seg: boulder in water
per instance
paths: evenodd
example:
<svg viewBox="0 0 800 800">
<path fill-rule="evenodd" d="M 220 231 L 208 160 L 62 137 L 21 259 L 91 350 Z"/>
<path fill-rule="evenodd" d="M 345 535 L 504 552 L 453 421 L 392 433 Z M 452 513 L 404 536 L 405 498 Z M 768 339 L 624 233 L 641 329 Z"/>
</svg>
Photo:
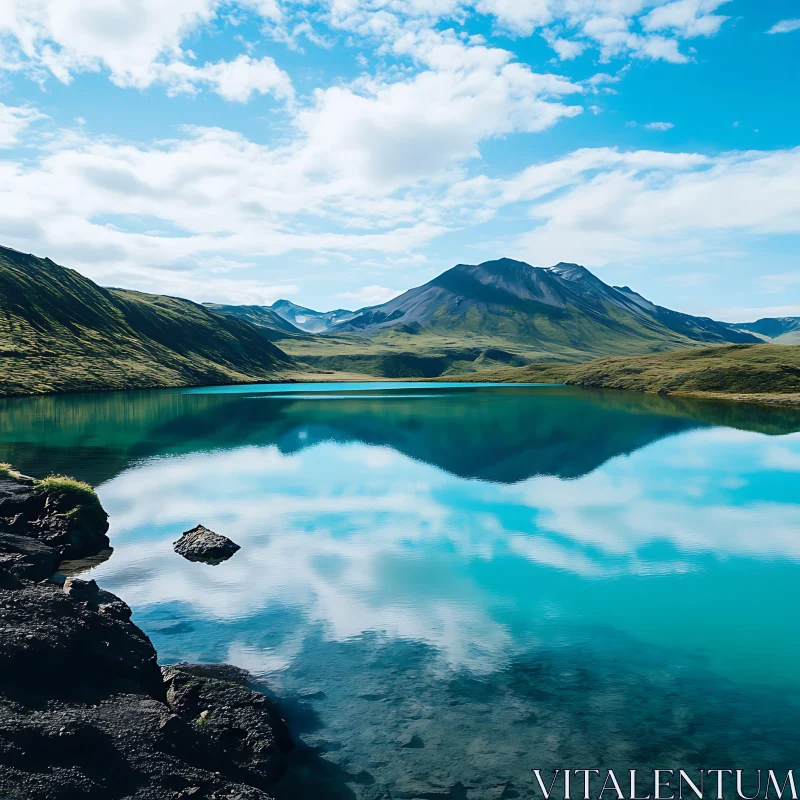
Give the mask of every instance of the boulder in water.
<svg viewBox="0 0 800 800">
<path fill-rule="evenodd" d="M 214 532 L 201 525 L 198 525 L 194 528 L 185 532 L 179 540 L 174 543 L 174 550 L 188 560 L 214 564 L 218 564 L 230 558 L 240 547 L 230 539 Z"/>
</svg>

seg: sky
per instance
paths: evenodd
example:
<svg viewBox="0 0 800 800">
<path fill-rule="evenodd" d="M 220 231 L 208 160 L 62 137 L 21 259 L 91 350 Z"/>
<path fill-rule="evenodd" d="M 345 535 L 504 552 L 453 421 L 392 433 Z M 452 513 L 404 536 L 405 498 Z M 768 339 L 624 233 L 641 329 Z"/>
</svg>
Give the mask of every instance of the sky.
<svg viewBox="0 0 800 800">
<path fill-rule="evenodd" d="M 69 265 L 99 283 L 222 303 L 267 304 L 281 297 L 321 310 L 377 304 L 458 264 L 510 256 L 543 267 L 563 261 L 584 264 L 609 284 L 630 286 L 662 306 L 731 321 L 800 314 L 800 0 L 169 0 L 0 0 L 0 243 Z"/>
</svg>

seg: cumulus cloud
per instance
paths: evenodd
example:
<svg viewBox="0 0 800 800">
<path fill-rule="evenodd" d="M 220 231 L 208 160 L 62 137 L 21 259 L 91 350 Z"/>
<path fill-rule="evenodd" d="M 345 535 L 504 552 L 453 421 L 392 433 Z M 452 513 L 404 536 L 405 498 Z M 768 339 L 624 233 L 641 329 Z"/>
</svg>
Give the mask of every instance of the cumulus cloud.
<svg viewBox="0 0 800 800">
<path fill-rule="evenodd" d="M 767 31 L 768 34 L 788 33 L 800 29 L 800 19 L 787 19 L 778 22 Z"/>
<path fill-rule="evenodd" d="M 474 7 L 477 11 L 494 16 L 498 24 L 515 34 L 528 36 L 538 29 L 561 59 L 571 59 L 588 47 L 599 48 L 602 61 L 623 55 L 683 64 L 690 59 L 679 50 L 679 39 L 715 35 L 728 17 L 712 13 L 730 0 L 538 0 L 522 3 L 511 0 L 478 0 Z M 638 26 L 643 33 L 635 32 Z"/>
<path fill-rule="evenodd" d="M 230 102 L 247 102 L 254 93 L 265 94 L 273 94 L 276 98 L 289 100 L 293 98 L 294 92 L 291 80 L 286 72 L 278 68 L 273 59 L 267 56 L 259 60 L 241 54 L 233 61 L 220 61 L 199 67 L 182 62 L 175 62 L 161 66 L 158 71 L 159 80 L 167 84 L 169 93 L 196 93 L 203 84 Z"/>
<path fill-rule="evenodd" d="M 668 122 L 652 122 L 644 125 L 645 129 L 657 131 L 666 131 L 671 129 L 675 127 L 674 123 Z"/>
<path fill-rule="evenodd" d="M 7 0 L 0 11 L 0 31 L 15 42 L 19 56 L 27 60 L 32 68 L 47 69 L 62 82 L 69 82 L 78 71 L 106 69 L 114 82 L 122 86 L 147 87 L 157 78 L 157 64 L 161 58 L 173 59 L 182 56 L 181 43 L 187 33 L 214 18 L 217 4 L 216 0 L 173 0 L 166 4 L 158 0 L 111 2 L 99 0 Z"/>
<path fill-rule="evenodd" d="M 338 86 L 316 91 L 313 104 L 297 113 L 296 125 L 307 140 L 304 159 L 316 162 L 319 169 L 391 187 L 410 180 L 430 179 L 460 160 L 477 156 L 479 143 L 485 139 L 518 131 L 537 132 L 551 127 L 561 119 L 576 116 L 584 110 L 581 105 L 561 103 L 560 97 L 582 93 L 583 87 L 559 76 L 534 72 L 527 66 L 513 61 L 509 51 L 481 46 L 466 46 L 453 35 L 431 32 L 404 35 L 394 43 L 394 52 L 412 57 L 424 69 L 409 78 L 398 80 L 366 79 L 349 86 Z"/>
<path fill-rule="evenodd" d="M 711 36 L 717 33 L 722 25 L 729 17 L 712 13 L 720 7 L 727 4 L 731 0 L 676 0 L 665 5 L 658 5 L 640 20 L 645 31 L 660 31 L 669 30 L 685 38 L 692 38 L 700 36 Z"/>
<path fill-rule="evenodd" d="M 31 124 L 47 117 L 34 108 L 8 106 L 0 102 L 0 149 L 13 147 L 19 143 L 22 135 Z"/>
<path fill-rule="evenodd" d="M 8 0 L 0 10 L 0 35 L 9 45 L 13 60 L 6 60 L 5 67 L 28 71 L 38 76 L 49 73 L 63 83 L 70 83 L 78 72 L 107 70 L 111 80 L 119 86 L 143 89 L 157 83 L 165 83 L 170 92 L 196 92 L 200 86 L 206 86 L 231 101 L 245 102 L 254 93 L 271 93 L 286 100 L 292 96 L 291 81 L 269 56 L 259 60 L 242 55 L 231 61 L 220 61 L 199 66 L 191 63 L 193 56 L 181 46 L 188 35 L 215 20 L 220 8 L 220 0 L 173 0 L 166 4 L 157 0 L 34 0 Z M 266 20 L 279 21 L 281 12 L 273 0 L 242 0 L 238 5 L 260 14 Z"/>
<path fill-rule="evenodd" d="M 800 195 L 796 188 L 800 179 L 800 148 L 779 151 L 731 153 L 716 157 L 637 151 L 627 153 L 606 149 L 585 150 L 551 163 L 534 166 L 507 183 L 486 187 L 499 193 L 494 200 L 501 203 L 513 199 L 546 198 L 531 205 L 532 230 L 519 239 L 519 250 L 534 263 L 550 263 L 567 258 L 591 265 L 601 265 L 613 261 L 662 255 L 692 256 L 730 247 L 733 238 L 775 233 L 800 233 Z M 544 197 L 558 190 L 559 194 L 549 199 Z"/>
<path fill-rule="evenodd" d="M 274 91 L 285 82 L 268 58 L 252 64 L 237 58 L 228 65 L 210 64 L 196 68 L 184 41 L 234 11 L 258 15 L 272 38 L 292 43 L 301 35 L 318 45 L 331 46 L 333 39 L 310 24 L 308 9 L 275 0 L 175 0 L 167 4 L 156 0 L 8 0 L 0 8 L 0 33 L 14 56 L 4 66 L 26 69 L 40 76 L 49 73 L 66 84 L 82 71 L 106 71 L 117 86 L 144 88 L 164 80 L 169 87 L 208 85 L 230 99 L 247 98 L 254 91 Z M 572 60 L 588 48 L 598 48 L 602 60 L 625 56 L 682 63 L 690 59 L 680 48 L 681 40 L 716 34 L 728 17 L 715 13 L 727 0 L 533 0 L 523 3 L 512 0 L 398 0 L 390 4 L 359 0 L 327 0 L 315 15 L 315 25 L 327 26 L 331 32 L 345 31 L 350 35 L 379 41 L 390 47 L 405 32 L 431 31 L 445 19 L 460 23 L 474 12 L 491 16 L 499 28 L 526 37 L 539 30 L 561 59 Z M 778 23 L 770 32 L 792 31 L 795 19 Z"/>
</svg>

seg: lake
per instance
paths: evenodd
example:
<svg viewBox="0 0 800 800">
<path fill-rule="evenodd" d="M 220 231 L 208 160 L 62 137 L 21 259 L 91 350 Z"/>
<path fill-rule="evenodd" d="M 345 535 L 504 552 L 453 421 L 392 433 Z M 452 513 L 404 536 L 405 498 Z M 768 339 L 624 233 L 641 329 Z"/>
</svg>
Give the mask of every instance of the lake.
<svg viewBox="0 0 800 800">
<path fill-rule="evenodd" d="M 385 384 L 246 386 L 11 399 L 0 401 L 0 458 L 37 477 L 56 471 L 93 482 L 110 517 L 113 554 L 90 575 L 129 603 L 163 661 L 226 661 L 247 668 L 278 697 L 298 743 L 290 775 L 274 790 L 276 798 L 510 798 L 534 796 L 533 768 L 788 768 L 800 751 L 800 591 L 800 413 L 793 411 L 563 387 L 397 383 Z M 230 537 L 243 549 L 218 567 L 185 561 L 171 549 L 181 532 L 199 523 Z"/>
</svg>

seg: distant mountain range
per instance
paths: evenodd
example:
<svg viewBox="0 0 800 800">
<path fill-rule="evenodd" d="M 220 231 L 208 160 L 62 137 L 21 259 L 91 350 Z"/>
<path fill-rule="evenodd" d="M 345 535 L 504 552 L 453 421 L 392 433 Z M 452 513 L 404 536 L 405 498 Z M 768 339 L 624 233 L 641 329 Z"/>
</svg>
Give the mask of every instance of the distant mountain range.
<svg viewBox="0 0 800 800">
<path fill-rule="evenodd" d="M 616 353 L 615 344 L 621 338 L 629 342 L 640 341 L 650 349 L 659 344 L 677 347 L 692 342 L 713 343 L 800 342 L 800 317 L 766 318 L 751 323 L 728 323 L 682 313 L 658 306 L 626 286 L 609 286 L 582 265 L 563 263 L 550 267 L 537 267 L 505 258 L 474 265 L 461 264 L 385 303 L 352 311 L 343 309 L 321 312 L 281 299 L 269 306 L 239 306 L 204 304 L 215 311 L 241 318 L 278 332 L 291 333 L 376 335 L 394 328 L 410 335 L 424 330 L 490 335 L 531 344 L 568 344 L 579 350 L 589 344 L 588 352 Z"/>
<path fill-rule="evenodd" d="M 627 287 L 610 287 L 583 267 L 569 263 L 541 269 L 510 259 L 458 266 L 384 304 L 361 309 L 318 312 L 281 299 L 271 306 L 199 304 L 183 299 L 101 287 L 76 272 L 44 259 L 0 247 L 0 390 L 0 394 L 258 381 L 323 371 L 332 376 L 413 378 L 459 375 L 497 366 L 560 362 L 581 363 L 598 356 L 647 354 L 703 344 L 789 342 L 800 336 L 800 318 L 766 319 L 744 324 L 728 324 L 676 312 L 654 304 Z"/>
<path fill-rule="evenodd" d="M 124 290 L 103 288 L 76 272 L 50 261 L 0 246 L 0 394 L 32 394 L 58 391 L 229 383 L 275 378 L 293 365 L 291 358 L 265 338 L 263 330 L 245 321 L 217 313 L 188 300 Z"/>
<path fill-rule="evenodd" d="M 277 300 L 269 309 L 298 329 L 311 333 L 322 333 L 339 324 L 346 322 L 358 313 L 342 309 L 325 312 L 320 312 L 297 305 L 287 300 Z"/>
<path fill-rule="evenodd" d="M 736 329 L 750 332 L 757 335 L 765 340 L 777 343 L 794 344 L 800 344 L 800 317 L 783 317 L 781 318 L 763 318 L 751 323 L 737 323 L 730 326 Z"/>
<path fill-rule="evenodd" d="M 280 339 L 281 335 L 275 336 L 270 334 L 302 334 L 302 330 L 274 311 L 271 307 L 258 305 L 235 306 L 210 303 L 203 303 L 204 307 L 214 312 L 246 321 L 266 331 L 269 339 Z"/>
</svg>

